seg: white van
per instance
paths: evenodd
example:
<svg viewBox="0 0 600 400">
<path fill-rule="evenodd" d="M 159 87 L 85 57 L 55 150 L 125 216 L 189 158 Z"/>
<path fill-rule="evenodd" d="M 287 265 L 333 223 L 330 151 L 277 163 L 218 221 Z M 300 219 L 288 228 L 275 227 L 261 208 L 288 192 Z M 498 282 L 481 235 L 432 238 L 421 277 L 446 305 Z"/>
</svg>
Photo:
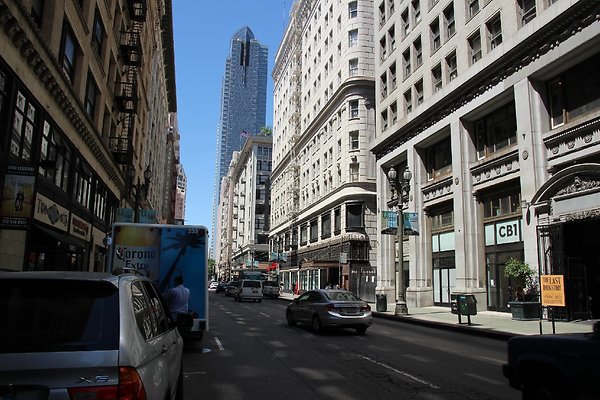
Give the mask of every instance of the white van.
<svg viewBox="0 0 600 400">
<path fill-rule="evenodd" d="M 261 302 L 263 297 L 262 282 L 258 280 L 242 280 L 240 285 L 237 289 L 234 295 L 234 301 L 241 301 L 246 299 Z"/>
</svg>

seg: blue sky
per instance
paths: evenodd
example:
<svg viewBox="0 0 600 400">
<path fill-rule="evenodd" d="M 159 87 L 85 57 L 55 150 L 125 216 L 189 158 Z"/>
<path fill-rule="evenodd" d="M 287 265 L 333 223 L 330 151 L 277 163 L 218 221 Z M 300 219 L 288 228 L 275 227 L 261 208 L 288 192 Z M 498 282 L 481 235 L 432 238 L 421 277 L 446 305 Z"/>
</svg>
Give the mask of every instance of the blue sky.
<svg viewBox="0 0 600 400">
<path fill-rule="evenodd" d="M 220 107 L 220 90 L 231 38 L 236 31 L 245 26 L 249 26 L 258 40 L 269 47 L 269 60 L 266 115 L 267 125 L 272 127 L 272 97 L 273 85 L 271 75 L 275 56 L 289 18 L 289 10 L 293 0 L 223 0 L 219 1 L 193 0 L 173 0 L 173 13 L 175 52 L 175 62 L 179 129 L 181 136 L 181 160 L 187 176 L 186 224 L 204 225 L 210 229 L 211 225 L 213 192 L 215 171 L 216 141 Z"/>
</svg>

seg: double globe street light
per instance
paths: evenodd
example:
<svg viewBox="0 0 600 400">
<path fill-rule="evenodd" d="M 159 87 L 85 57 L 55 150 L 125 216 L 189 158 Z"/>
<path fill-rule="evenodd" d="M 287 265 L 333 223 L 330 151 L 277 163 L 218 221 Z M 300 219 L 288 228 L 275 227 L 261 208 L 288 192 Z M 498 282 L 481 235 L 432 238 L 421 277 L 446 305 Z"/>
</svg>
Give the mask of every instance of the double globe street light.
<svg viewBox="0 0 600 400">
<path fill-rule="evenodd" d="M 403 243 L 404 225 L 403 212 L 404 204 L 408 203 L 410 190 L 410 182 L 412 178 L 412 174 L 407 165 L 404 171 L 401 182 L 396 181 L 397 173 L 394 167 L 390 168 L 387 174 L 392 197 L 387 203 L 390 208 L 397 207 L 397 230 L 398 252 L 398 265 L 397 294 L 397 298 L 395 310 L 395 315 L 408 315 L 408 310 L 405 298 L 405 289 L 403 265 Z"/>
</svg>

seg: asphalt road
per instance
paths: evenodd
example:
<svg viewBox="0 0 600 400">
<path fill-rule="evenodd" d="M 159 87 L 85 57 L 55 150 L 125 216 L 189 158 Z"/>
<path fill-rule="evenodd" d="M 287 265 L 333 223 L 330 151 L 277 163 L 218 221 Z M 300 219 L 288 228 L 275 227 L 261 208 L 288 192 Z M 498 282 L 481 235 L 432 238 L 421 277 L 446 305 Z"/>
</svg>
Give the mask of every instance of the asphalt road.
<svg viewBox="0 0 600 400">
<path fill-rule="evenodd" d="M 184 391 L 186 400 L 199 399 L 225 400 L 252 399 L 285 400 L 308 399 L 368 400 L 381 399 L 520 399 L 520 393 L 509 387 L 500 370 L 506 359 L 506 342 L 377 318 L 364 336 L 357 335 L 354 330 L 331 331 L 321 335 L 314 335 L 309 328 L 287 326 L 285 320 L 286 301 L 265 299 L 260 303 L 248 302 L 238 303 L 222 294 L 209 293 L 209 314 L 210 328 L 202 342 L 187 346 L 184 356 Z"/>
</svg>

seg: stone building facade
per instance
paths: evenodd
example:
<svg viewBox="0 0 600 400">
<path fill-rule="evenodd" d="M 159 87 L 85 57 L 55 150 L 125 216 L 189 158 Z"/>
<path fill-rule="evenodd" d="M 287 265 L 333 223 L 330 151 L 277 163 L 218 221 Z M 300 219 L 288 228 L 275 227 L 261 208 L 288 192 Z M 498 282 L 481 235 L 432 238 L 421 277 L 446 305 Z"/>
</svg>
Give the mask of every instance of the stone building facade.
<svg viewBox="0 0 600 400">
<path fill-rule="evenodd" d="M 599 246 L 600 167 L 600 3 L 592 0 L 567 1 L 559 0 L 376 0 L 376 78 L 377 130 L 371 148 L 377 159 L 378 208 L 385 211 L 391 194 L 386 174 L 391 166 L 402 172 L 407 166 L 413 175 L 406 211 L 419 213 L 420 236 L 412 236 L 404 242 L 408 280 L 406 295 L 408 306 L 450 305 L 452 292 L 474 293 L 480 309 L 508 311 L 516 288 L 504 274 L 504 264 L 511 258 L 525 261 L 542 274 L 559 274 L 565 277 L 566 306 L 554 310 L 562 318 L 597 318 L 600 314 L 600 258 L 591 250 Z M 394 237 L 380 233 L 379 264 L 388 270 L 379 276 L 377 290 L 395 298 Z"/>
<path fill-rule="evenodd" d="M 174 57 L 172 33 L 171 1 L 121 0 L 50 1 L 0 0 L 0 180 L 2 196 L 0 211 L 0 265 L 9 270 L 104 270 L 106 249 L 110 241 L 107 235 L 118 211 L 132 207 L 135 201 L 133 185 L 143 179 L 144 170 L 151 183 L 138 199 L 140 209 L 155 209 L 157 221 L 171 221 L 172 206 L 163 204 L 173 197 L 164 195 L 165 181 L 172 179 L 170 160 L 175 158 L 167 155 L 169 116 L 176 112 Z"/>
<path fill-rule="evenodd" d="M 271 258 L 279 268 L 279 278 L 286 290 L 305 290 L 338 284 L 370 300 L 374 299 L 375 288 L 377 236 L 376 170 L 374 157 L 367 146 L 374 137 L 375 121 L 373 31 L 373 1 L 304 0 L 294 2 L 287 28 L 277 53 L 273 73 L 274 84 L 273 139 L 273 171 L 271 177 L 271 225 L 270 236 Z"/>
</svg>

